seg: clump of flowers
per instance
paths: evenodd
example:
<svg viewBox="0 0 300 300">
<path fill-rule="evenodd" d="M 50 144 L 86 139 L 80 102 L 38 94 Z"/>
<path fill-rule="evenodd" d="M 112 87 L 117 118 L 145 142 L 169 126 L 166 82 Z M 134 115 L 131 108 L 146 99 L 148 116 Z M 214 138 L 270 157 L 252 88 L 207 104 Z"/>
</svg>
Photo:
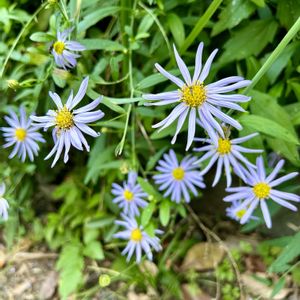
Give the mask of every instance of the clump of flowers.
<svg viewBox="0 0 300 300">
<path fill-rule="evenodd" d="M 3 198 L 5 193 L 6 187 L 4 183 L 3 182 L 0 186 L 0 216 L 6 221 L 8 218 L 8 213 L 9 205 L 6 199 Z"/>
<path fill-rule="evenodd" d="M 192 78 L 186 65 L 178 53 L 174 45 L 174 51 L 177 64 L 184 81 L 168 72 L 157 63 L 154 65 L 160 73 L 178 86 L 178 90 L 156 94 L 147 94 L 143 95 L 143 99 L 156 101 L 153 103 L 146 103 L 146 105 L 154 105 L 159 106 L 177 103 L 176 107 L 172 110 L 168 117 L 153 126 L 153 128 L 160 128 L 159 131 L 169 126 L 178 119 L 176 132 L 171 142 L 173 145 L 186 119 L 188 118 L 188 133 L 186 150 L 189 149 L 195 136 L 197 114 L 200 119 L 200 123 L 209 134 L 213 135 L 215 130 L 220 134 L 222 138 L 225 138 L 223 130 L 217 119 L 238 129 L 242 129 L 242 127 L 236 120 L 222 112 L 221 108 L 229 108 L 233 110 L 244 111 L 244 109 L 235 102 L 247 102 L 252 98 L 242 95 L 235 94 L 225 95 L 224 94 L 249 85 L 251 81 L 247 80 L 239 76 L 231 76 L 209 84 L 203 84 L 209 74 L 212 62 L 218 50 L 214 50 L 209 57 L 202 68 L 202 61 L 203 43 L 200 43 L 197 50 L 195 62 L 195 70 Z"/>
<path fill-rule="evenodd" d="M 55 62 L 57 66 L 65 69 L 68 68 L 73 68 L 77 65 L 77 61 L 76 59 L 80 57 L 80 55 L 72 52 L 83 51 L 87 49 L 77 41 L 68 41 L 67 39 L 70 33 L 72 32 L 73 28 L 71 28 L 62 32 L 58 31 L 57 32 L 57 40 L 53 43 L 51 53 L 52 53 L 55 60 Z"/>
<path fill-rule="evenodd" d="M 223 201 L 235 201 L 241 199 L 242 202 L 237 209 L 241 210 L 246 209 L 245 213 L 240 220 L 241 224 L 246 223 L 249 219 L 258 205 L 259 205 L 262 211 L 265 222 L 268 228 L 272 228 L 272 222 L 268 208 L 267 201 L 272 200 L 278 204 L 294 211 L 297 211 L 297 207 L 287 201 L 300 202 L 300 196 L 292 193 L 283 192 L 273 188 L 278 185 L 297 176 L 299 172 L 293 172 L 277 179 L 275 179 L 282 168 L 284 164 L 284 160 L 279 161 L 272 172 L 267 177 L 262 156 L 259 156 L 256 161 L 256 165 L 257 169 L 249 168 L 247 173 L 246 171 L 245 182 L 247 186 L 227 188 L 226 191 L 234 194 L 225 197 Z"/>
<path fill-rule="evenodd" d="M 124 214 L 132 216 L 140 215 L 139 208 L 145 208 L 148 204 L 145 199 L 148 195 L 144 192 L 143 192 L 140 186 L 137 182 L 137 173 L 133 171 L 128 173 L 128 181 L 126 182 L 124 181 L 122 186 L 116 183 L 112 183 L 112 194 L 116 196 L 113 200 L 114 203 L 118 203 L 119 207 L 123 209 Z"/>
<path fill-rule="evenodd" d="M 19 113 L 20 111 L 20 119 L 13 110 L 9 110 L 9 116 L 3 117 L 10 126 L 11 127 L 3 127 L 0 129 L 4 132 L 3 135 L 6 142 L 3 146 L 5 148 L 9 147 L 14 146 L 13 150 L 9 156 L 10 159 L 16 155 L 24 162 L 27 156 L 32 162 L 34 160 L 34 156 L 38 156 L 39 146 L 37 142 L 45 143 L 45 141 L 42 136 L 38 131 L 37 133 L 38 128 L 32 125 L 32 121 L 28 118 L 27 118 L 25 110 L 23 106 L 20 106 Z"/>
<path fill-rule="evenodd" d="M 72 146 L 81 151 L 83 151 L 83 146 L 87 151 L 91 150 L 83 134 L 84 133 L 97 138 L 100 134 L 95 131 L 86 124 L 97 121 L 103 117 L 104 113 L 100 110 L 91 111 L 94 109 L 100 104 L 102 97 L 97 98 L 89 104 L 77 109 L 74 109 L 81 101 L 85 96 L 88 85 L 89 78 L 87 76 L 82 82 L 78 91 L 78 92 L 74 98 L 72 90 L 65 104 L 63 104 L 58 94 L 52 92 L 48 92 L 57 107 L 57 110 L 49 110 L 45 116 L 37 117 L 39 116 L 31 116 L 31 119 L 38 123 L 35 125 L 42 127 L 46 130 L 51 127 L 54 127 L 52 133 L 55 145 L 51 151 L 45 159 L 48 159 L 55 154 L 55 156 L 51 167 L 54 167 L 64 149 L 65 149 L 64 158 L 64 163 L 68 162 L 70 146 Z"/>
<path fill-rule="evenodd" d="M 156 252 L 161 251 L 162 247 L 161 247 L 159 238 L 155 236 L 151 237 L 146 233 L 141 225 L 138 225 L 137 221 L 133 217 L 129 217 L 123 214 L 121 215 L 124 220 L 118 220 L 114 222 L 126 229 L 113 235 L 115 238 L 119 238 L 121 239 L 128 240 L 128 244 L 122 252 L 122 256 L 127 254 L 127 261 L 129 261 L 134 253 L 135 253 L 137 263 L 141 262 L 142 255 L 142 251 L 144 251 L 148 259 L 152 261 L 153 255 L 151 249 L 152 247 Z M 160 230 L 155 230 L 156 235 L 164 233 Z"/>
<path fill-rule="evenodd" d="M 196 159 L 195 157 L 187 156 L 179 163 L 176 156 L 175 152 L 171 149 L 168 154 L 164 154 L 163 160 L 159 160 L 157 168 L 156 168 L 161 174 L 154 175 L 153 178 L 156 184 L 160 186 L 158 190 L 165 190 L 164 197 L 171 196 L 171 200 L 179 203 L 183 197 L 185 202 L 190 202 L 190 192 L 192 192 L 196 197 L 198 194 L 196 187 L 201 188 L 205 188 L 205 184 L 203 182 L 201 174 L 197 166 L 195 165 Z"/>
</svg>

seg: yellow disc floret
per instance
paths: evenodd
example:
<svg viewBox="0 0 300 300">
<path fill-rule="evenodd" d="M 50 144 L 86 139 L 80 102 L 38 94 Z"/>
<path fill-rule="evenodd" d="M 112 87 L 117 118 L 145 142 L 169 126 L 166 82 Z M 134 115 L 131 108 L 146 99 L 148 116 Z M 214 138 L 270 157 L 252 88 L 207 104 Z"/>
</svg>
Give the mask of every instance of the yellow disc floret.
<svg viewBox="0 0 300 300">
<path fill-rule="evenodd" d="M 57 41 L 53 44 L 53 48 L 56 53 L 60 55 L 62 54 L 65 48 L 65 43 L 61 41 Z"/>
<path fill-rule="evenodd" d="M 243 209 L 236 211 L 235 216 L 236 214 L 236 218 L 237 217 L 240 219 L 245 215 L 246 211 L 246 209 Z"/>
<path fill-rule="evenodd" d="M 55 118 L 56 126 L 60 129 L 66 130 L 71 128 L 74 125 L 73 114 L 64 106 L 61 110 L 57 111 L 57 114 Z"/>
<path fill-rule="evenodd" d="M 172 174 L 175 180 L 182 180 L 184 177 L 185 173 L 183 169 L 184 168 L 178 167 L 174 169 L 173 168 Z"/>
<path fill-rule="evenodd" d="M 17 140 L 21 142 L 24 141 L 27 135 L 27 131 L 25 129 L 21 128 L 17 128 L 15 131 L 15 136 Z"/>
<path fill-rule="evenodd" d="M 262 182 L 260 183 L 256 183 L 258 184 L 254 185 L 253 190 L 254 193 L 257 198 L 262 199 L 267 198 L 269 195 L 271 188 L 267 183 Z"/>
<path fill-rule="evenodd" d="M 230 140 L 226 139 L 219 138 L 218 142 L 218 146 L 217 151 L 218 152 L 222 155 L 224 155 L 230 153 L 231 149 L 231 144 Z"/>
<path fill-rule="evenodd" d="M 132 230 L 130 238 L 132 241 L 139 242 L 142 240 L 142 233 L 140 229 L 136 228 L 137 229 Z"/>
<path fill-rule="evenodd" d="M 182 94 L 182 96 L 181 101 L 186 103 L 188 106 L 193 107 L 198 107 L 202 105 L 205 102 L 206 98 L 206 91 L 204 86 L 203 83 L 197 83 L 195 84 L 190 86 L 184 85 L 181 90 Z"/>
<path fill-rule="evenodd" d="M 127 189 L 126 189 L 123 194 L 123 195 L 125 199 L 125 200 L 129 202 L 133 200 L 134 194 L 130 191 Z"/>
</svg>

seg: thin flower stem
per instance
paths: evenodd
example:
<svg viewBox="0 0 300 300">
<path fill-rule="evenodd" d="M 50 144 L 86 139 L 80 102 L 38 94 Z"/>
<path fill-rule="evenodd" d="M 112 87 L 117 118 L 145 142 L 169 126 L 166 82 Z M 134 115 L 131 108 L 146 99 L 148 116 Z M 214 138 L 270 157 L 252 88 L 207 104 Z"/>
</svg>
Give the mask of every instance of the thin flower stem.
<svg viewBox="0 0 300 300">
<path fill-rule="evenodd" d="M 197 37 L 201 31 L 206 25 L 209 21 L 212 16 L 218 8 L 222 2 L 222 0 L 214 0 L 202 16 L 198 21 L 193 29 L 189 35 L 185 40 L 181 48 L 180 49 L 180 53 L 183 54 L 194 41 Z"/>
<path fill-rule="evenodd" d="M 0 78 L 2 78 L 7 64 L 12 54 L 12 53 L 23 35 L 26 31 L 30 25 L 31 23 L 36 17 L 48 4 L 48 2 L 44 2 L 36 11 L 27 22 L 25 25 L 19 33 L 15 40 L 6 57 L 0 72 Z"/>
<path fill-rule="evenodd" d="M 64 0 L 61 0 L 60 3 L 59 5 L 58 3 L 58 6 L 62 14 L 67 22 L 70 23 L 70 21 L 67 13 L 66 6 Z"/>
<path fill-rule="evenodd" d="M 243 94 L 248 94 L 250 90 L 254 88 L 254 87 L 270 68 L 274 62 L 275 62 L 278 57 L 284 50 L 288 44 L 299 31 L 300 29 L 300 17 L 299 17 L 292 27 L 291 27 L 287 33 L 275 49 L 271 54 L 263 65 L 256 74 L 252 80 L 251 84 L 244 90 Z"/>
</svg>

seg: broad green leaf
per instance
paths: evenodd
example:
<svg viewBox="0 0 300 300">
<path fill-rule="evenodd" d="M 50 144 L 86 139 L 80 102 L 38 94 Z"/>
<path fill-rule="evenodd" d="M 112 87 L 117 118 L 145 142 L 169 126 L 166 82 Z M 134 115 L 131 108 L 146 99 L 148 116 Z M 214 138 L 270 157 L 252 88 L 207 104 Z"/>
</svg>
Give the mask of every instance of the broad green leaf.
<svg viewBox="0 0 300 300">
<path fill-rule="evenodd" d="M 288 30 L 296 21 L 299 18 L 300 14 L 300 1 L 298 0 L 278 0 L 277 9 L 277 16 L 281 24 Z"/>
<path fill-rule="evenodd" d="M 145 192 L 149 195 L 151 195 L 156 198 L 159 199 L 161 196 L 157 191 L 151 184 L 150 182 L 140 177 L 139 176 L 137 180 L 144 192 Z"/>
<path fill-rule="evenodd" d="M 278 273 L 279 272 L 284 272 L 290 268 L 290 264 L 296 257 L 300 255 L 300 246 L 299 248 L 300 242 L 300 233 L 299 231 L 283 250 L 282 252 L 277 259 L 273 262 L 269 268 L 269 271 Z"/>
<path fill-rule="evenodd" d="M 170 217 L 170 202 L 167 200 L 165 200 L 160 203 L 159 214 L 160 221 L 163 226 L 166 226 L 168 224 Z"/>
<path fill-rule="evenodd" d="M 243 116 L 239 118 L 239 120 L 244 127 L 250 128 L 254 130 L 276 138 L 296 144 L 300 144 L 299 143 L 298 139 L 285 128 L 280 125 L 274 121 L 268 119 L 260 116 L 254 115 L 243 115 Z"/>
<path fill-rule="evenodd" d="M 181 47 L 185 39 L 185 33 L 183 24 L 181 20 L 176 14 L 172 13 L 171 13 L 167 15 L 167 22 L 170 30 L 172 34 L 176 44 L 179 47 Z"/>
<path fill-rule="evenodd" d="M 141 217 L 141 222 L 142 226 L 144 226 L 145 227 L 149 222 L 153 214 L 155 207 L 155 203 L 153 202 L 151 202 L 143 209 Z"/>
<path fill-rule="evenodd" d="M 54 41 L 55 39 L 55 37 L 49 34 L 42 32 L 36 32 L 34 33 L 30 36 L 30 38 L 31 40 L 37 42 L 47 42 Z"/>
<path fill-rule="evenodd" d="M 240 60 L 248 57 L 252 55 L 257 55 L 266 47 L 268 43 L 273 41 L 275 34 L 277 30 L 278 26 L 277 22 L 273 19 L 266 19 L 262 20 L 258 20 L 252 21 L 242 28 L 238 30 L 233 32 L 233 36 L 224 44 L 225 50 L 224 54 L 220 57 L 220 62 L 227 63 L 236 60 Z"/>
<path fill-rule="evenodd" d="M 154 21 L 153 17 L 151 15 L 147 14 L 147 16 L 146 14 L 140 23 L 137 31 L 137 35 L 144 33 L 147 33 L 151 27 L 153 25 Z"/>
<path fill-rule="evenodd" d="M 101 20 L 108 16 L 114 15 L 119 12 L 120 8 L 121 7 L 113 6 L 107 7 L 103 7 L 99 6 L 101 7 L 95 11 L 94 11 L 88 15 L 85 16 L 81 22 L 79 22 L 78 27 L 78 32 L 81 32 L 86 30 L 97 23 Z"/>
<path fill-rule="evenodd" d="M 250 0 L 257 5 L 259 7 L 264 7 L 265 5 L 265 0 Z"/>
<path fill-rule="evenodd" d="M 270 297 L 272 298 L 278 294 L 283 288 L 285 285 L 286 281 L 285 277 L 283 277 L 279 279 L 274 286 Z"/>
<path fill-rule="evenodd" d="M 104 259 L 104 255 L 101 243 L 98 241 L 93 241 L 89 243 L 88 244 L 83 250 L 83 255 L 87 256 L 93 259 L 101 260 Z"/>
<path fill-rule="evenodd" d="M 255 5 L 248 1 L 242 0 L 238 0 L 234 1 L 230 0 L 226 1 L 227 5 L 221 12 L 219 16 L 220 20 L 216 23 L 214 24 L 212 32 L 212 36 L 216 35 L 227 29 L 230 29 L 234 27 L 239 24 L 242 20 L 247 18 L 253 13 L 255 9 Z"/>
<path fill-rule="evenodd" d="M 98 39 L 87 39 L 79 40 L 80 43 L 86 47 L 86 50 L 96 50 L 115 51 L 124 51 L 125 49 L 125 47 L 119 43 L 118 42 L 104 39 L 96 38 Z"/>
</svg>

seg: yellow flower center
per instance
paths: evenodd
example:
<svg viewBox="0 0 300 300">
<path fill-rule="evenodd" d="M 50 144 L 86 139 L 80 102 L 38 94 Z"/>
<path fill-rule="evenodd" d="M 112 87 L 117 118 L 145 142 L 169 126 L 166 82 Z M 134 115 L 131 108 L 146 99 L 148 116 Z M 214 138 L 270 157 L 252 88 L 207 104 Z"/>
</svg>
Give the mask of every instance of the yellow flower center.
<svg viewBox="0 0 300 300">
<path fill-rule="evenodd" d="M 246 213 L 246 209 L 242 209 L 238 211 L 234 214 L 239 218 L 240 220 L 244 215 Z"/>
<path fill-rule="evenodd" d="M 27 131 L 25 129 L 21 128 L 17 128 L 15 131 L 15 136 L 17 140 L 21 142 L 24 141 L 27 135 Z"/>
<path fill-rule="evenodd" d="M 64 130 L 69 129 L 74 125 L 73 114 L 64 106 L 61 110 L 57 111 L 57 116 L 56 114 L 55 120 L 57 127 Z"/>
<path fill-rule="evenodd" d="M 129 202 L 133 200 L 134 194 L 130 191 L 127 189 L 126 189 L 123 194 L 123 195 L 125 199 L 125 200 Z"/>
<path fill-rule="evenodd" d="M 140 229 L 136 228 L 137 229 L 132 230 L 131 234 L 130 239 L 136 242 L 140 242 L 142 239 L 142 233 Z"/>
<path fill-rule="evenodd" d="M 56 41 L 53 46 L 54 51 L 58 54 L 61 55 L 65 48 L 65 46 L 64 42 L 60 41 Z"/>
<path fill-rule="evenodd" d="M 218 146 L 217 151 L 221 154 L 223 155 L 226 154 L 230 153 L 231 149 L 231 144 L 230 140 L 226 139 L 219 138 L 218 142 Z"/>
<path fill-rule="evenodd" d="M 262 182 L 255 185 L 254 184 L 253 191 L 254 193 L 257 198 L 262 199 L 267 198 L 269 195 L 271 188 L 269 185 L 263 182 Z"/>
<path fill-rule="evenodd" d="M 204 86 L 203 83 L 198 82 L 195 84 L 190 86 L 184 85 L 181 90 L 182 94 L 182 96 L 181 101 L 185 102 L 188 106 L 193 107 L 198 107 L 202 105 L 205 102 L 206 98 L 206 91 Z"/>
<path fill-rule="evenodd" d="M 174 169 L 173 168 L 172 174 L 175 180 L 182 180 L 184 177 L 185 173 L 183 169 L 184 168 L 179 167 Z"/>
</svg>

